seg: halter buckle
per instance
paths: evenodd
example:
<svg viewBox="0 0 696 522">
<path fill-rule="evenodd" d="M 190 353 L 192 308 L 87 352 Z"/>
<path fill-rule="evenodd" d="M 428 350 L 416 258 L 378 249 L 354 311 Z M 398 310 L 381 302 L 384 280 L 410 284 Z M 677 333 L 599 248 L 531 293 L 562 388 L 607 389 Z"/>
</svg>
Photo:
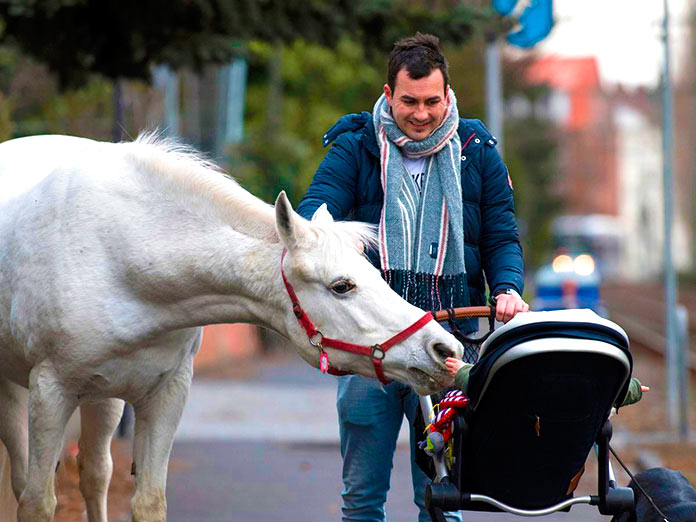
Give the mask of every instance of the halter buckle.
<svg viewBox="0 0 696 522">
<path fill-rule="evenodd" d="M 378 344 L 376 344 L 372 346 L 372 351 L 371 355 L 373 359 L 381 361 L 385 358 L 385 352 L 383 348 Z"/>
<path fill-rule="evenodd" d="M 309 337 L 309 341 L 311 345 L 317 348 L 323 349 L 323 339 L 324 337 L 322 333 L 318 330 L 317 330 Z"/>
</svg>

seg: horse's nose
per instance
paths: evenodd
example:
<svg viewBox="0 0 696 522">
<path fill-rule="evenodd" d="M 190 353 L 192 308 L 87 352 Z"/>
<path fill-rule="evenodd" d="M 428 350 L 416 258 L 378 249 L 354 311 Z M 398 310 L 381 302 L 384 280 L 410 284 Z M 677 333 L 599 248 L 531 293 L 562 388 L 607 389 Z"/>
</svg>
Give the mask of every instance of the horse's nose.
<svg viewBox="0 0 696 522">
<path fill-rule="evenodd" d="M 460 343 L 454 341 L 447 343 L 440 341 L 436 341 L 429 344 L 427 350 L 430 356 L 438 363 L 444 366 L 446 358 L 451 357 L 461 359 L 463 354 L 463 348 Z"/>
</svg>

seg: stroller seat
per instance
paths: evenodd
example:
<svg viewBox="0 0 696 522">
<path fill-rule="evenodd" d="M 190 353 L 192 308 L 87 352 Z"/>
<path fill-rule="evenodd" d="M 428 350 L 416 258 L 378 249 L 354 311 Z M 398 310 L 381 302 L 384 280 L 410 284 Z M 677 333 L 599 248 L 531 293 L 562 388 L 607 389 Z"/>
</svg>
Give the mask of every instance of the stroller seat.
<svg viewBox="0 0 696 522">
<path fill-rule="evenodd" d="M 504 510 L 529 515 L 569 509 L 572 504 L 581 502 L 598 505 L 602 514 L 613 514 L 633 508 L 633 494 L 628 488 L 615 488 L 608 460 L 608 444 L 612 429 L 608 419 L 612 407 L 621 403 L 627 391 L 632 369 L 628 338 L 620 327 L 588 310 L 562 310 L 519 314 L 495 332 L 483 343 L 478 361 L 471 370 L 467 392 L 471 402 L 454 418 L 452 436 L 452 463 L 449 476 L 430 486 L 425 501 L 431 506 L 448 510 L 462 509 L 492 511 Z M 585 462 L 595 442 L 598 448 L 599 472 L 597 495 L 573 499 L 573 493 L 584 470 Z"/>
</svg>

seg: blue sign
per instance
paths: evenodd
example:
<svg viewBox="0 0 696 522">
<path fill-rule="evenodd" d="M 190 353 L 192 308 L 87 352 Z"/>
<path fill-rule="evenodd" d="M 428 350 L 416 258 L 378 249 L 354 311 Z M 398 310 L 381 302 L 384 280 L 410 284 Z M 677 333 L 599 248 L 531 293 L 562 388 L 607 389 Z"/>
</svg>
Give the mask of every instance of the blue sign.
<svg viewBox="0 0 696 522">
<path fill-rule="evenodd" d="M 509 15 L 513 10 L 518 2 L 518 0 L 492 0 L 492 5 L 494 10 L 503 16 Z"/>
<path fill-rule="evenodd" d="M 524 11 L 519 19 L 520 29 L 515 32 L 508 34 L 507 39 L 510 44 L 524 48 L 530 48 L 543 39 L 549 34 L 553 26 L 552 0 L 531 0 L 530 4 Z M 499 0 L 493 0 L 493 6 L 497 9 L 495 5 Z M 499 3 L 506 4 L 507 2 L 501 1 Z"/>
</svg>

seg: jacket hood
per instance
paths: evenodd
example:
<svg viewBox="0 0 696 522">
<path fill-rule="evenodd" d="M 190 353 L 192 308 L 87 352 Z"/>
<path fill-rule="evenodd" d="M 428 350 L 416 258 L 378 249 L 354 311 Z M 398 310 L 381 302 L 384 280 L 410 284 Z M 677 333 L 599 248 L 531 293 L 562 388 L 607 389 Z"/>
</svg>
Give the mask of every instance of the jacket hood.
<svg viewBox="0 0 696 522">
<path fill-rule="evenodd" d="M 335 140 L 342 134 L 348 132 L 356 132 L 362 130 L 360 138 L 368 150 L 377 157 L 379 157 L 379 152 L 374 130 L 374 126 L 371 113 L 364 111 L 363 112 L 344 115 L 326 132 L 322 138 L 322 144 L 325 148 Z"/>
</svg>

